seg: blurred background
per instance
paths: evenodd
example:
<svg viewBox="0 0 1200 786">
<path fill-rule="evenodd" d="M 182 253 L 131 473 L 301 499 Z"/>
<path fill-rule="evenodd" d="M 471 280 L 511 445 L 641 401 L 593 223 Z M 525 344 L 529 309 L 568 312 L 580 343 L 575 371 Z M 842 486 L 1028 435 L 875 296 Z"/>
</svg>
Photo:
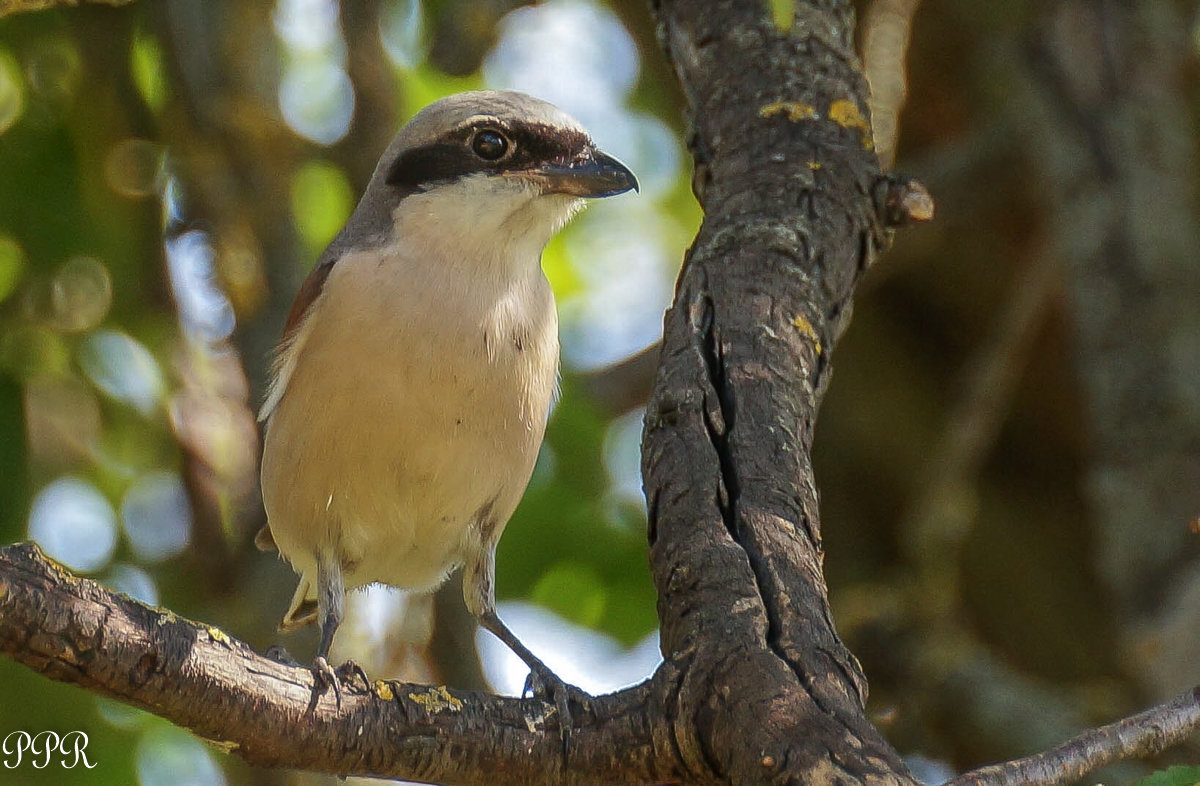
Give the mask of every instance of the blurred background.
<svg viewBox="0 0 1200 786">
<path fill-rule="evenodd" d="M 0 544 L 31 538 L 68 567 L 139 599 L 218 626 L 260 649 L 278 641 L 306 662 L 315 637 L 274 633 L 296 581 L 289 567 L 250 543 L 264 519 L 257 487 L 257 423 L 271 350 L 302 277 L 345 219 L 392 133 L 420 107 L 450 92 L 488 87 L 521 89 L 561 105 L 639 174 L 641 195 L 596 203 L 550 246 L 543 260 L 562 312 L 563 388 L 530 489 L 501 542 L 497 568 L 502 617 L 564 678 L 596 693 L 641 681 L 658 663 L 655 598 L 646 562 L 638 446 L 661 321 L 681 258 L 701 219 L 691 192 L 682 99 L 641 1 L 555 0 L 529 7 L 512 0 L 146 1 L 11 15 L 0 23 Z M 867 669 L 873 718 L 929 783 L 976 764 L 1028 753 L 1200 683 L 1200 309 L 1195 158 L 1200 17 L 1194 2 L 1075 2 L 980 4 L 963 0 L 862 0 L 859 35 L 881 160 L 924 181 L 939 204 L 935 223 L 906 231 L 862 283 L 818 427 L 816 462 L 832 601 L 840 630 Z M 0 658 L 0 730 L 86 730 L 95 770 L 7 770 L 5 784 L 322 784 L 332 778 L 253 768 L 155 717 L 50 681 Z M 518 693 L 525 669 L 499 642 L 476 631 L 455 581 L 431 598 L 378 589 L 355 595 L 333 654 L 357 659 L 372 674 Z M 1147 769 L 1131 764 L 1108 773 L 1108 783 L 1130 783 Z M 1200 746 L 1159 762 L 1200 760 Z"/>
</svg>

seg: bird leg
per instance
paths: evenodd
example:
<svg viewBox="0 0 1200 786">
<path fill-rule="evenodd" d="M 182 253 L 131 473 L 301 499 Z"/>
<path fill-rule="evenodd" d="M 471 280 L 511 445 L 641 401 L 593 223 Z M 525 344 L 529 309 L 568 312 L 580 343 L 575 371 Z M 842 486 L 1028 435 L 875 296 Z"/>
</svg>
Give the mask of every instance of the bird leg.
<svg viewBox="0 0 1200 786">
<path fill-rule="evenodd" d="M 320 627 L 320 638 L 312 668 L 314 676 L 319 686 L 333 687 L 339 711 L 341 703 L 339 680 L 327 659 L 334 635 L 344 616 L 345 592 L 342 572 L 340 562 L 326 552 L 317 557 L 318 619 Z"/>
<path fill-rule="evenodd" d="M 468 608 L 477 618 L 481 626 L 497 637 L 530 668 L 530 676 L 526 684 L 526 692 L 532 689 L 533 693 L 549 699 L 556 709 L 565 758 L 567 750 L 572 721 L 569 704 L 572 693 L 586 706 L 587 695 L 564 682 L 524 645 L 499 617 L 496 611 L 494 596 L 494 544 L 482 547 L 474 558 L 467 561 L 463 583 L 464 599 Z"/>
<path fill-rule="evenodd" d="M 572 687 L 560 678 L 523 644 L 498 616 L 494 609 L 490 609 L 479 616 L 480 625 L 497 637 L 517 655 L 530 668 L 530 674 L 524 691 L 549 698 L 556 708 L 565 749 L 571 726 L 571 714 L 569 709 Z"/>
</svg>

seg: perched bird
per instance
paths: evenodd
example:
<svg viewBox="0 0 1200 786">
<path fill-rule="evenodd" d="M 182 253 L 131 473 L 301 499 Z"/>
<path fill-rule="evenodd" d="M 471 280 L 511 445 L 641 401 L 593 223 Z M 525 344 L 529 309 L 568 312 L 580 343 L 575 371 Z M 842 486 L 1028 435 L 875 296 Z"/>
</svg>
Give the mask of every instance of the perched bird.
<svg viewBox="0 0 1200 786">
<path fill-rule="evenodd" d="M 326 658 L 343 613 L 345 590 L 376 582 L 418 592 L 434 590 L 461 564 L 465 603 L 483 627 L 502 639 L 531 668 L 531 676 L 565 710 L 565 685 L 513 635 L 497 615 L 493 593 L 496 545 L 531 476 L 556 386 L 559 350 L 555 302 L 539 261 L 545 244 L 590 198 L 612 196 L 638 187 L 631 170 L 599 150 L 579 123 L 546 102 L 512 91 L 481 91 L 449 96 L 423 109 L 401 130 L 384 153 L 356 209 L 304 282 L 289 314 L 260 420 L 267 420 L 261 479 L 268 524 L 256 540 L 262 548 L 276 547 L 301 577 L 281 626 L 285 631 L 318 620 L 321 634 L 313 667 L 319 679 L 337 690 L 337 679 Z"/>
</svg>

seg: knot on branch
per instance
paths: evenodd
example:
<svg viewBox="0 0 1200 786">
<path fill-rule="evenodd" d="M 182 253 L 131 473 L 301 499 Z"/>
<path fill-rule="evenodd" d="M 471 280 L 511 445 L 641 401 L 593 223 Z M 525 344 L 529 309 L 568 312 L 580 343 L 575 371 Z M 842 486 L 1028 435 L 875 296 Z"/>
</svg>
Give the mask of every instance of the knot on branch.
<svg viewBox="0 0 1200 786">
<path fill-rule="evenodd" d="M 892 173 L 880 178 L 876 183 L 875 194 L 876 208 L 883 224 L 889 228 L 899 228 L 932 220 L 934 216 L 935 208 L 933 197 L 925 186 L 913 177 Z"/>
</svg>

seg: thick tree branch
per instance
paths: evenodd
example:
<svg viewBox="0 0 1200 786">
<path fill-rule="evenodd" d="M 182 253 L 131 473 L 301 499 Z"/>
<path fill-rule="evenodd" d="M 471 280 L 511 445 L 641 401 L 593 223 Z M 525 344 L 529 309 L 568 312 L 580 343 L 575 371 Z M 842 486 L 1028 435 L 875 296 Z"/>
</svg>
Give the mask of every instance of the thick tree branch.
<svg viewBox="0 0 1200 786">
<path fill-rule="evenodd" d="M 642 461 L 649 504 L 652 567 L 659 591 L 665 650 L 689 655 L 676 711 L 695 722 L 688 736 L 676 739 L 693 774 L 732 783 L 911 783 L 904 766 L 864 716 L 865 684 L 857 662 L 834 631 L 824 585 L 816 490 L 809 456 L 819 396 L 827 380 L 829 352 L 844 323 L 853 286 L 886 238 L 874 196 L 880 176 L 866 117 L 866 92 L 853 49 L 851 2 L 799 3 L 787 29 L 773 24 L 765 3 L 664 1 L 656 4 L 661 32 L 694 114 L 691 146 L 696 162 L 695 189 L 705 208 L 705 221 L 684 265 L 674 305 L 666 316 L 661 364 L 647 412 Z"/>
<path fill-rule="evenodd" d="M 192 622 L 167 611 L 151 609 L 88 580 L 77 578 L 47 559 L 33 543 L 0 548 L 0 652 L 47 676 L 139 706 L 232 750 L 251 763 L 350 774 L 367 774 L 441 783 L 529 784 L 531 771 L 543 782 L 569 784 L 648 783 L 673 780 L 669 753 L 649 733 L 661 716 L 650 697 L 667 693 L 668 669 L 646 684 L 594 700 L 588 708 L 575 707 L 568 755 L 564 760 L 555 723 L 542 702 L 383 681 L 355 689 L 353 682 L 342 689 L 340 708 L 331 691 L 316 692 L 311 671 L 265 658 L 216 628 Z"/>
<path fill-rule="evenodd" d="M 1047 752 L 1008 762 L 981 768 L 964 774 L 948 782 L 945 786 L 1054 786 L 1076 782 L 1091 772 L 1125 759 L 1152 756 L 1200 731 L 1200 686 L 1168 703 L 1149 709 L 1125 719 L 1082 733 L 1060 746 Z"/>
</svg>

